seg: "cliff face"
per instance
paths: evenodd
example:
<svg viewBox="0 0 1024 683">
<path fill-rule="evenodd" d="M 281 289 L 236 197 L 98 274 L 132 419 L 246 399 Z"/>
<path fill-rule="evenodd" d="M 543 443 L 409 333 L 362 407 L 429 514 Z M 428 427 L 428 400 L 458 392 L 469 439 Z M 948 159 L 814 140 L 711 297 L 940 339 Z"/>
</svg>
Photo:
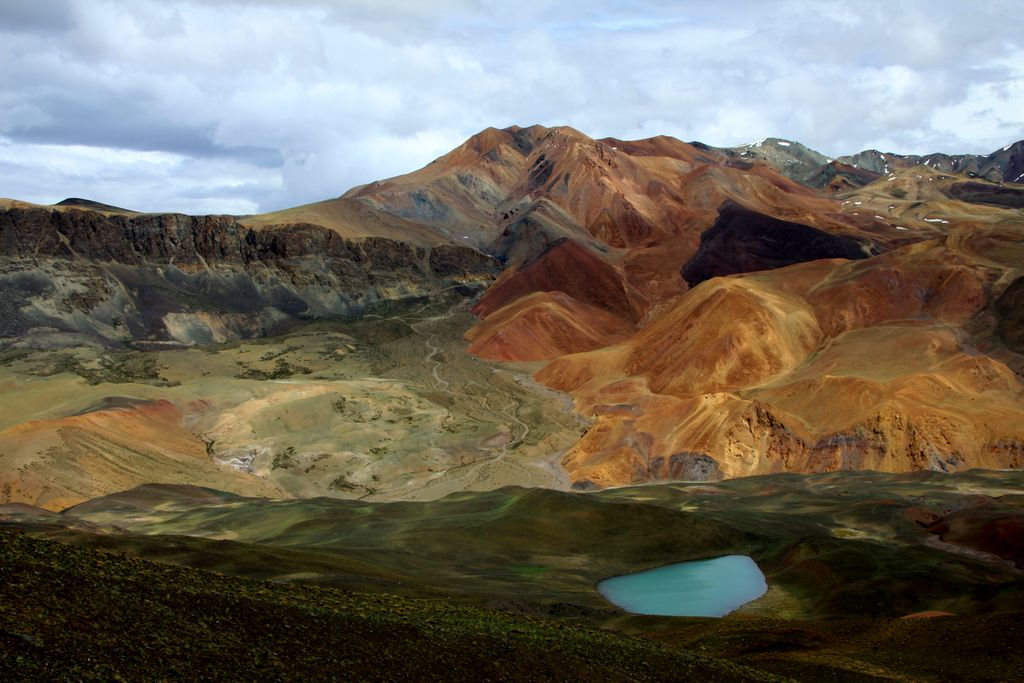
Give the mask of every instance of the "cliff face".
<svg viewBox="0 0 1024 683">
<path fill-rule="evenodd" d="M 20 338 L 33 344 L 56 345 L 94 341 L 208 342 L 270 333 L 292 319 L 358 314 L 377 301 L 425 295 L 442 288 L 488 282 L 498 270 L 495 260 L 469 247 L 453 244 L 429 248 L 380 237 L 350 240 L 327 228 L 309 224 L 273 226 L 258 230 L 246 228 L 231 216 L 139 215 L 110 215 L 95 211 L 13 207 L 0 214 L 0 338 Z"/>
</svg>

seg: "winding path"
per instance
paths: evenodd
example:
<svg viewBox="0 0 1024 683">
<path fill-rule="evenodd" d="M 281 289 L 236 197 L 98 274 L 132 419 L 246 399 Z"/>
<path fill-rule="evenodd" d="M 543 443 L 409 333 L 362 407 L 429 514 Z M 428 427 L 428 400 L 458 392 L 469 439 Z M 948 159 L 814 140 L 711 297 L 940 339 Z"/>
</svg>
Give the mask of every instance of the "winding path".
<svg viewBox="0 0 1024 683">
<path fill-rule="evenodd" d="M 436 359 L 443 352 L 436 342 L 439 332 L 428 332 L 426 328 L 453 317 L 464 304 L 461 300 L 455 302 L 445 313 L 421 318 L 412 318 L 428 307 L 429 303 L 409 313 L 394 318 L 402 321 L 415 333 L 421 337 L 428 351 L 425 359 L 431 366 L 431 374 L 434 388 L 449 395 L 461 398 L 472 396 L 479 398 L 483 407 L 509 428 L 509 439 L 498 448 L 479 447 L 482 451 L 495 452 L 494 456 L 451 468 L 447 471 L 453 474 L 456 470 L 465 469 L 464 476 L 470 477 L 466 485 L 478 481 L 499 462 L 506 466 L 527 472 L 531 469 L 524 464 L 505 459 L 510 452 L 522 446 L 529 436 L 530 427 L 517 415 L 523 404 L 511 397 L 507 405 L 497 408 L 493 407 L 487 389 L 476 382 L 469 382 L 465 388 L 474 385 L 483 390 L 478 395 L 465 392 L 458 393 L 451 390 L 451 383 L 441 376 L 443 361 Z M 495 372 L 505 373 L 497 368 Z"/>
</svg>

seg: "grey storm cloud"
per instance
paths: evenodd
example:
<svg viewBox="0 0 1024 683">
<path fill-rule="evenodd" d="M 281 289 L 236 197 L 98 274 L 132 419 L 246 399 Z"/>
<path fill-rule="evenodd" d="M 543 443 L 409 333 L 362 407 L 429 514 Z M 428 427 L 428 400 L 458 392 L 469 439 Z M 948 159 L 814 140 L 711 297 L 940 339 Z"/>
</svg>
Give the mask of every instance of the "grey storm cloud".
<svg viewBox="0 0 1024 683">
<path fill-rule="evenodd" d="M 838 4 L 800 0 L 768 2 L 587 1 L 405 0 L 292 1 L 0 0 L 0 195 L 48 203 L 72 194 L 146 210 L 250 213 L 336 196 L 354 185 L 416 169 L 486 126 L 569 124 L 593 136 L 632 138 L 663 134 L 725 146 L 774 135 L 801 141 L 831 156 L 873 147 L 898 152 L 987 152 L 1024 136 L 1024 51 L 1015 2 L 869 2 Z"/>
<path fill-rule="evenodd" d="M 2 31 L 7 32 L 19 31 L 40 32 L 57 32 L 69 29 L 72 25 L 70 15 L 70 0 L 58 0 L 35 2 L 24 2 L 17 0 L 1 0 L 0 5 L 0 16 L 3 20 Z"/>
</svg>

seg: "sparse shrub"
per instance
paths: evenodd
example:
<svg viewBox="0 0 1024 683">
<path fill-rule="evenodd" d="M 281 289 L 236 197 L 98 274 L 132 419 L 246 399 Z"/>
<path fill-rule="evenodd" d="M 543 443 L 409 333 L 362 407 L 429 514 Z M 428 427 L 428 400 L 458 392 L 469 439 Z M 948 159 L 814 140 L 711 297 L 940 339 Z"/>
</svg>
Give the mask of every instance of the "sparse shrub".
<svg viewBox="0 0 1024 683">
<path fill-rule="evenodd" d="M 441 430 L 448 433 L 457 433 L 460 431 L 456 419 L 451 414 L 447 414 L 442 420 L 440 424 Z"/>
<path fill-rule="evenodd" d="M 268 371 L 262 370 L 249 366 L 249 364 L 242 361 L 236 361 L 236 363 L 242 369 L 235 377 L 241 379 L 270 380 L 288 378 L 296 374 L 311 374 L 312 370 L 308 366 L 294 365 L 279 357 L 275 363 L 274 367 Z"/>
<path fill-rule="evenodd" d="M 340 475 L 333 480 L 328 484 L 328 488 L 332 490 L 349 491 L 354 491 L 360 487 L 348 481 L 344 475 Z"/>
<path fill-rule="evenodd" d="M 282 451 L 275 454 L 272 463 L 272 470 L 283 469 L 289 469 L 298 465 L 298 461 L 296 457 L 296 448 L 289 446 Z"/>
</svg>

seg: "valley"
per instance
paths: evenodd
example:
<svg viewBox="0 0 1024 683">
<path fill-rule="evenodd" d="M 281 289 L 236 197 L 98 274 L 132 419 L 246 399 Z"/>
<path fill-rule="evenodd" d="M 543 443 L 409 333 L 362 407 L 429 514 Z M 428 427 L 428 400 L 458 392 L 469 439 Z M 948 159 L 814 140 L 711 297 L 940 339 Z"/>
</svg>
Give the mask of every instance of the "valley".
<svg viewBox="0 0 1024 683">
<path fill-rule="evenodd" d="M 1015 344 L 1013 290 L 1024 276 L 1024 223 L 1012 197 L 1024 196 L 1024 187 L 1001 181 L 992 169 L 1013 169 L 1020 146 L 1009 145 L 986 162 L 891 157 L 869 182 L 832 193 L 797 183 L 787 161 L 800 150 L 777 140 L 732 150 L 660 137 L 637 141 L 595 140 L 569 127 L 486 129 L 419 171 L 358 187 L 336 199 L 254 217 L 149 215 L 76 199 L 46 208 L 9 200 L 1 213 L 4 250 L 5 354 L 45 354 L 48 360 L 15 366 L 8 387 L 34 372 L 67 379 L 62 363 L 89 386 L 144 378 L 146 401 L 172 397 L 162 413 L 182 439 L 168 450 L 182 457 L 213 439 L 209 475 L 262 495 L 375 495 L 412 500 L 472 488 L 521 483 L 587 489 L 658 481 L 865 468 L 887 471 L 1019 467 L 1024 449 L 1020 345 Z M 64 419 L 119 395 L 92 388 L 64 411 L 12 411 L 6 427 L 52 434 L 59 424 L 24 426 L 18 420 Z M 41 503 L 46 476 L 20 489 L 12 473 L 30 461 L 19 454 L 0 475 L 11 487 L 10 500 Z M 554 418 L 564 429 L 535 429 L 519 412 L 547 416 L 546 405 L 567 401 L 548 390 L 569 395 L 575 415 Z M 339 441 L 298 425 L 350 426 L 352 446 L 339 455 Z M 346 320 L 365 333 L 355 355 L 347 337 L 329 337 L 330 325 Z M 529 436 L 538 447 L 523 464 L 509 457 Z M 159 391 L 154 366 L 180 367 Z M 419 404 L 406 393 L 413 377 L 429 404 Z M 48 494 L 56 507 L 70 502 L 57 483 Z M 367 407 L 378 388 L 381 402 L 408 415 Z M 216 385 L 234 396 L 221 400 L 207 378 L 231 378 Z M 331 414 L 323 407 L 340 396 L 350 403 Z M 427 301 L 427 309 L 379 313 Z M 26 393 L 52 391 L 37 379 Z M 303 332 L 319 325 L 322 339 Z M 821 161 L 805 149 L 800 159 Z"/>
<path fill-rule="evenodd" d="M 437 498 L 455 491 L 489 489 L 509 485 L 567 487 L 558 459 L 582 427 L 560 396 L 534 384 L 524 372 L 483 362 L 464 353 L 460 334 L 471 322 L 465 298 L 451 291 L 434 299 L 384 305 L 358 319 L 316 322 L 302 325 L 282 336 L 160 351 L 106 350 L 94 347 L 74 347 L 55 352 L 31 351 L 8 352 L 0 369 L 0 384 L 20 397 L 6 410 L 0 428 L 3 502 L 22 501 L 54 509 L 151 481 L 208 485 L 241 494 L 283 497 L 330 496 L 379 500 Z"/>
<path fill-rule="evenodd" d="M 0 683 L 381 682 L 1009 683 L 1024 680 L 1024 45 L 1019 2 L 641 2 L 277 0 L 47 0 L 0 3 L 0 583 Z"/>
</svg>

